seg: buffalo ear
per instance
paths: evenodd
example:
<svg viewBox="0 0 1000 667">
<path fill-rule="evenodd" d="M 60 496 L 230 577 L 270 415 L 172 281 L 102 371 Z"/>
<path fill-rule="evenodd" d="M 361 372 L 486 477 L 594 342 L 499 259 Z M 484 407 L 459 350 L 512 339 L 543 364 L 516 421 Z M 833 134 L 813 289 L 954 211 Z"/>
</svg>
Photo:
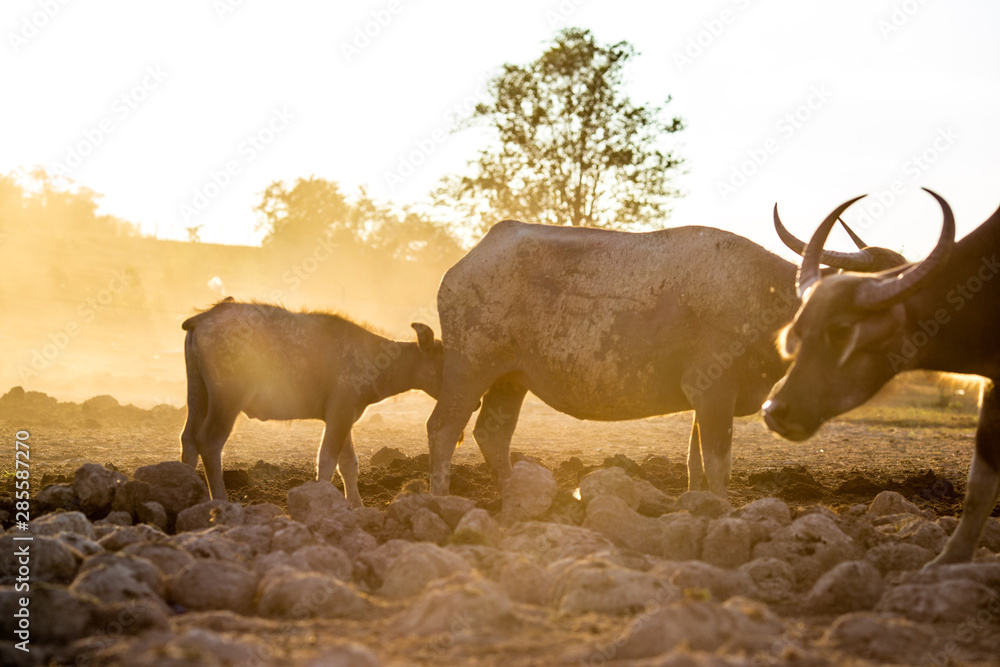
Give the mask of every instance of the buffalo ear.
<svg viewBox="0 0 1000 667">
<path fill-rule="evenodd" d="M 429 354 L 433 351 L 434 345 L 434 331 L 426 324 L 416 322 L 411 324 L 412 328 L 416 331 L 419 349 L 425 354 Z"/>
</svg>

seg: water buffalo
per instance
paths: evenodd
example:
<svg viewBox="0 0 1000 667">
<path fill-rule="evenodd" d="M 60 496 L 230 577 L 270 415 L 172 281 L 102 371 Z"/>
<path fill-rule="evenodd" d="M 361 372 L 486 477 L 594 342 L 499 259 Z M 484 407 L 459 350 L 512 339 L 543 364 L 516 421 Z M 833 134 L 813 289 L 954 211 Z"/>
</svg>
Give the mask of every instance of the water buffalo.
<svg viewBox="0 0 1000 667">
<path fill-rule="evenodd" d="M 440 387 L 443 351 L 429 326 L 414 322 L 417 343 L 394 341 L 372 332 L 341 316 L 318 312 L 293 313 L 281 307 L 257 303 L 239 303 L 229 298 L 184 322 L 188 417 L 182 436 L 182 461 L 194 467 L 201 455 L 212 498 L 226 498 L 220 455 L 240 411 L 260 420 L 321 419 L 326 425 L 317 457 L 317 480 L 330 480 L 335 469 L 339 470 L 348 500 L 355 506 L 362 505 L 357 486 L 358 465 L 350 430 L 369 405 L 411 389 L 419 389 L 436 398 Z"/>
<path fill-rule="evenodd" d="M 433 493 L 448 493 L 451 456 L 472 413 L 484 397 L 473 434 L 499 487 L 510 476 L 509 445 L 527 390 L 555 409 L 584 420 L 627 420 L 695 409 L 688 455 L 689 487 L 725 495 L 730 472 L 733 416 L 754 414 L 787 365 L 774 347 L 775 333 L 793 317 L 798 304 L 795 288 L 796 266 L 743 237 L 719 229 L 693 226 L 643 233 L 551 226 L 505 221 L 494 226 L 476 246 L 444 275 L 437 295 L 445 351 L 441 393 L 428 423 Z M 889 263 L 886 254 L 866 249 L 851 253 L 827 253 L 828 264 L 877 271 L 906 261 L 896 253 Z"/>
<path fill-rule="evenodd" d="M 813 435 L 825 421 L 866 401 L 897 373 L 917 369 L 980 375 L 987 379 L 980 396 L 980 415 L 962 518 L 941 554 L 930 565 L 970 560 L 1000 491 L 1000 398 L 994 385 L 1000 377 L 1000 260 L 1000 209 L 956 245 L 954 217 L 946 201 L 931 191 L 943 209 L 944 221 L 938 244 L 925 260 L 908 268 L 871 276 L 848 273 L 820 278 L 816 263 L 835 216 L 831 214 L 816 231 L 803 258 L 797 285 L 803 304 L 784 334 L 784 350 L 793 361 L 784 379 L 778 384 L 764 408 L 765 423 L 773 430 L 791 440 L 803 440 Z M 836 215 L 855 200 L 839 206 Z"/>
</svg>

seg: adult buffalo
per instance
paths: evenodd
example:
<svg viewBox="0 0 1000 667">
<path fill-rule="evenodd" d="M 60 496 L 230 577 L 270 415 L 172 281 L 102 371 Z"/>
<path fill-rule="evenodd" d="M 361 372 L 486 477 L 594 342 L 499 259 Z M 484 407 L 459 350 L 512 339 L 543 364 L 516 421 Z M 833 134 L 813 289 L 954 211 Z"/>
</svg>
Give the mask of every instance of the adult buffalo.
<svg viewBox="0 0 1000 667">
<path fill-rule="evenodd" d="M 764 407 L 765 422 L 773 431 L 798 442 L 812 436 L 826 421 L 867 401 L 897 373 L 917 369 L 978 375 L 986 379 L 981 388 L 980 413 L 961 520 L 942 551 L 930 566 L 971 560 L 1000 492 L 1000 372 L 1000 278 L 1000 209 L 956 244 L 954 212 L 943 198 L 928 190 L 942 208 L 943 224 L 937 245 L 926 259 L 906 269 L 871 277 L 851 274 L 822 278 L 816 261 L 836 216 L 855 200 L 842 204 L 817 229 L 803 258 L 798 287 L 803 305 L 785 332 L 782 343 L 793 364 Z"/>
<path fill-rule="evenodd" d="M 448 493 L 451 456 L 473 411 L 483 402 L 473 433 L 499 487 L 510 476 L 509 445 L 525 395 L 529 390 L 553 408 L 578 418 L 609 421 L 636 419 L 694 409 L 688 457 L 689 489 L 708 489 L 724 497 L 730 473 L 733 417 L 755 413 L 787 366 L 775 347 L 775 334 L 793 318 L 799 303 L 795 288 L 796 266 L 741 236 L 714 228 L 691 226 L 644 233 L 527 224 L 508 220 L 498 224 L 444 276 L 437 295 L 444 353 L 441 392 L 428 424 L 433 493 Z M 851 253 L 824 253 L 824 262 L 844 269 L 875 271 L 906 263 L 900 255 L 873 248 Z"/>
</svg>

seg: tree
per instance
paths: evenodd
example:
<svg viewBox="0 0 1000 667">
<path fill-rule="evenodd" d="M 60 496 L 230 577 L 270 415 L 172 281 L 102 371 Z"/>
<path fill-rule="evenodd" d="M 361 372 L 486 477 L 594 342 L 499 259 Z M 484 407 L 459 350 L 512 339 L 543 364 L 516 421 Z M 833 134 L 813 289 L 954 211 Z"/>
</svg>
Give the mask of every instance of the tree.
<svg viewBox="0 0 1000 667">
<path fill-rule="evenodd" d="M 447 228 L 411 211 L 404 211 L 400 214 L 383 210 L 378 226 L 373 229 L 368 241 L 371 248 L 378 256 L 397 261 L 416 262 L 447 267 L 459 259 L 463 253 L 463 249 L 456 238 L 450 234 Z"/>
<path fill-rule="evenodd" d="M 341 193 L 336 183 L 315 177 L 297 179 L 293 187 L 289 189 L 284 182 L 276 181 L 270 184 L 263 193 L 261 202 L 255 208 L 261 217 L 257 227 L 268 230 L 263 242 L 264 248 L 283 249 L 307 247 L 331 236 L 355 240 L 357 236 L 356 221 L 351 218 L 351 206 Z"/>
<path fill-rule="evenodd" d="M 670 179 L 683 160 L 661 146 L 664 138 L 683 129 L 683 121 L 676 117 L 665 123 L 661 118 L 662 106 L 636 106 L 622 90 L 623 70 L 636 51 L 625 41 L 608 46 L 597 43 L 589 31 L 570 27 L 560 32 L 547 50 L 537 60 L 526 65 L 505 64 L 489 85 L 490 101 L 478 104 L 459 129 L 485 122 L 495 134 L 496 143 L 483 151 L 471 164 L 473 175 L 446 178 L 435 195 L 436 203 L 456 208 L 486 227 L 504 218 L 561 224 L 625 228 L 661 227 L 668 213 L 669 199 L 679 196 Z"/>
<path fill-rule="evenodd" d="M 83 234 L 99 236 L 137 236 L 140 232 L 136 225 L 110 215 L 97 213 L 100 196 L 91 189 L 63 180 L 57 181 L 41 167 L 0 175 L 0 224 L 10 232 L 30 229 L 36 233 L 42 233 L 55 238 L 69 238 Z"/>
<path fill-rule="evenodd" d="M 268 186 L 255 210 L 261 215 L 258 227 L 267 230 L 263 243 L 264 248 L 296 252 L 311 250 L 319 241 L 329 241 L 360 259 L 364 256 L 377 260 L 432 263 L 451 262 L 461 256 L 461 246 L 445 227 L 417 213 L 372 200 L 363 187 L 353 200 L 342 195 L 337 183 L 320 178 L 298 179 L 290 190 L 283 182 L 277 181 Z"/>
</svg>

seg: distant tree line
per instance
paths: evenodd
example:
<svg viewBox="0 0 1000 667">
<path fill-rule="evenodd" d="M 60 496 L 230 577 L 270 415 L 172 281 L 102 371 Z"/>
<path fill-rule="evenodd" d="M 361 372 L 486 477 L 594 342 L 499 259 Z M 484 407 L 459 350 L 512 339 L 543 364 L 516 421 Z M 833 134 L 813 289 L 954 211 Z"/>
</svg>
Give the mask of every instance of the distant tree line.
<svg viewBox="0 0 1000 667">
<path fill-rule="evenodd" d="M 291 252 L 326 241 L 344 249 L 391 261 L 437 263 L 452 261 L 461 255 L 462 249 L 458 240 L 448 228 L 429 219 L 425 215 L 406 209 L 398 210 L 389 205 L 375 202 L 363 188 L 354 198 L 346 197 L 336 183 L 320 178 L 298 178 L 292 185 L 274 181 L 264 192 L 261 201 L 255 208 L 259 215 L 258 228 L 267 231 L 262 243 L 266 250 L 278 253 Z"/>
<path fill-rule="evenodd" d="M 139 231 L 136 225 L 110 215 L 97 213 L 99 194 L 86 187 L 58 185 L 44 169 L 38 168 L 27 172 L 0 175 L 0 234 L 8 234 L 28 229 L 52 238 L 69 238 L 82 234 L 126 236 L 137 236 Z"/>
<path fill-rule="evenodd" d="M 504 64 L 488 85 L 490 97 L 459 122 L 456 132 L 476 125 L 488 128 L 493 139 L 469 165 L 469 174 L 447 176 L 432 194 L 431 214 L 375 201 L 363 189 L 348 197 L 336 182 L 313 176 L 269 184 L 255 208 L 265 250 L 277 256 L 322 242 L 372 259 L 433 265 L 452 263 L 461 253 L 464 245 L 504 218 L 568 225 L 632 229 L 660 228 L 667 222 L 671 200 L 681 195 L 672 182 L 683 161 L 666 146 L 666 139 L 684 128 L 681 118 L 664 119 L 662 106 L 635 105 L 623 91 L 625 66 L 637 55 L 628 41 L 604 46 L 588 31 L 570 27 L 558 33 L 538 59 L 525 65 Z M 0 226 L 11 227 L 30 222 L 32 227 L 53 235 L 99 234 L 138 235 L 136 226 L 112 216 L 96 214 L 99 195 L 84 187 L 57 187 L 44 169 L 25 174 L 0 176 Z M 188 241 L 198 242 L 202 228 L 188 228 Z"/>
</svg>

